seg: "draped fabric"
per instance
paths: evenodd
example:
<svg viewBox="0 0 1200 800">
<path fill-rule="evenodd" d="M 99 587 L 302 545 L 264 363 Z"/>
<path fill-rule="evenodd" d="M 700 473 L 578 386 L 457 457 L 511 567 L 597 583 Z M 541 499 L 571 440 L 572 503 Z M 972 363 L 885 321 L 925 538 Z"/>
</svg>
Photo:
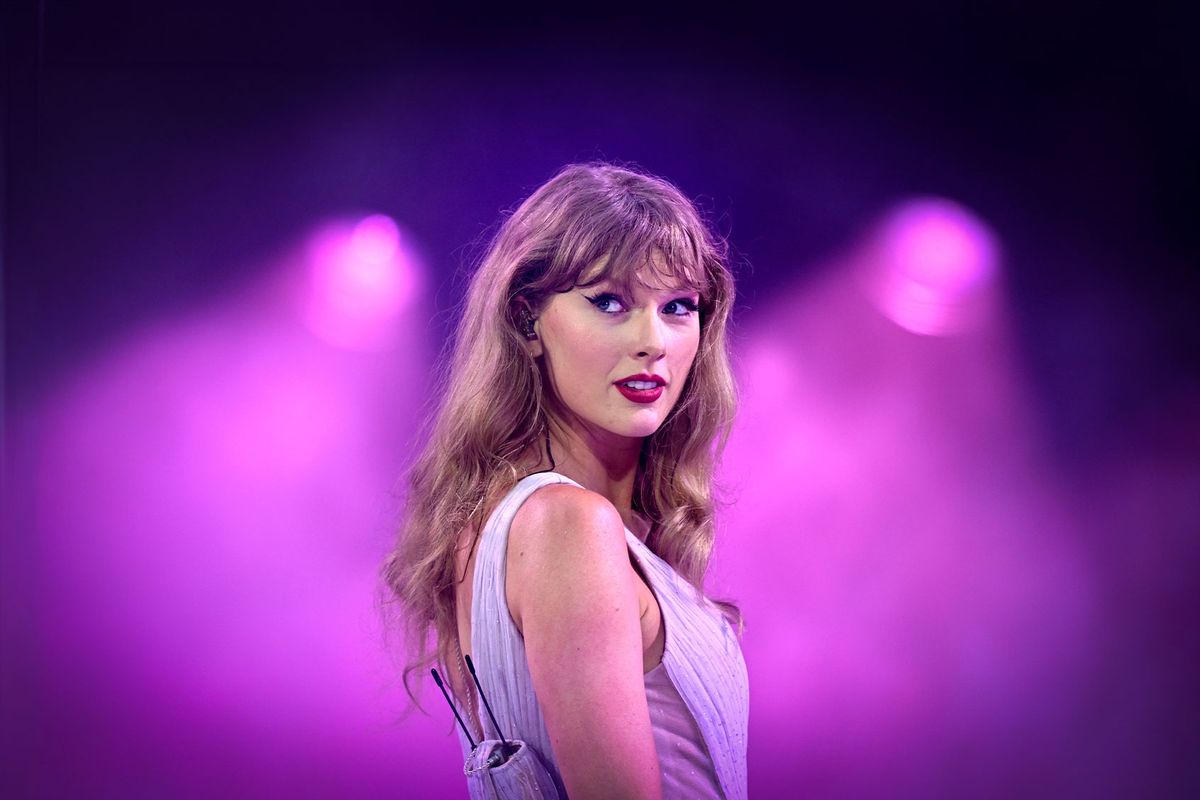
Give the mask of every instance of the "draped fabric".
<svg viewBox="0 0 1200 800">
<path fill-rule="evenodd" d="M 644 675 L 644 680 L 654 739 L 659 759 L 663 798 L 686 798 L 698 800 L 720 800 L 723 796 L 713 763 L 695 719 L 675 687 L 664 665 L 660 663 Z"/>
<path fill-rule="evenodd" d="M 714 604 L 702 595 L 626 528 L 627 543 L 659 603 L 665 628 L 663 663 L 644 675 L 665 795 L 684 790 L 688 797 L 723 797 L 727 800 L 745 800 L 747 793 L 746 761 L 748 713 L 748 676 L 742 653 L 732 628 Z M 480 683 L 505 736 L 528 742 L 547 766 L 562 798 L 567 797 L 532 683 L 522 636 L 508 610 L 505 589 L 507 543 L 511 522 L 521 504 L 540 487 L 556 483 L 579 484 L 555 472 L 540 472 L 524 477 L 500 502 L 485 525 L 478 546 L 473 586 L 471 654 Z M 485 713 L 481 720 L 486 738 L 501 738 Z M 469 743 L 461 730 L 457 730 L 465 758 L 470 752 Z"/>
</svg>

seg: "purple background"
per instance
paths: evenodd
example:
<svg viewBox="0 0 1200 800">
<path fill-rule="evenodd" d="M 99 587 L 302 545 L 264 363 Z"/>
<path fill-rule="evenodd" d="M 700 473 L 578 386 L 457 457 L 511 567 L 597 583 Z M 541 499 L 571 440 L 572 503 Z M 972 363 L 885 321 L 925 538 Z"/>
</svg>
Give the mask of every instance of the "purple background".
<svg viewBox="0 0 1200 800">
<path fill-rule="evenodd" d="M 555 21 L 464 12 L 453 20 L 344 3 L 325 8 L 19 3 L 9 7 L 4 179 L 5 497 L 2 592 L 5 797 L 465 797 L 450 712 L 427 680 L 423 714 L 407 716 L 374 606 L 374 585 L 430 391 L 430 376 L 468 276 L 501 215 L 566 162 L 602 158 L 632 162 L 677 182 L 732 241 L 739 291 L 732 342 L 744 403 L 721 476 L 726 501 L 709 591 L 743 604 L 751 688 L 749 775 L 751 797 L 1186 797 L 1198 793 L 1196 580 L 1200 557 L 1200 323 L 1196 314 L 1197 65 L 1187 26 L 1167 12 L 1109 21 L 1068 5 L 1027 15 L 871 6 L 786 19 L 605 12 Z"/>
</svg>

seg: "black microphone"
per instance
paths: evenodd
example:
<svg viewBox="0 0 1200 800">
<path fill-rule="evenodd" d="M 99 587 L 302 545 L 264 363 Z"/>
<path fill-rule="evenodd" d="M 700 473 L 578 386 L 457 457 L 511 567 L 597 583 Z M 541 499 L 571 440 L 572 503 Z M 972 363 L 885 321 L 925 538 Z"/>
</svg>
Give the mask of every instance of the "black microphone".
<svg viewBox="0 0 1200 800">
<path fill-rule="evenodd" d="M 479 682 L 473 663 L 469 655 L 465 655 L 465 660 L 488 714 L 492 721 L 501 740 L 501 744 L 489 754 L 486 764 L 488 768 L 494 768 L 507 762 L 520 748 L 519 744 L 507 740 L 502 733 Z M 470 744 L 473 751 L 477 746 L 449 695 L 436 669 L 431 669 L 432 676 L 441 691 Z"/>
<path fill-rule="evenodd" d="M 507 741 L 500 729 L 480 684 L 470 655 L 464 655 L 465 660 L 471 675 L 479 691 L 480 696 L 501 740 L 501 746 L 494 751 L 489 757 L 487 763 L 488 767 L 495 767 L 508 761 L 519 749 L 519 745 Z"/>
<path fill-rule="evenodd" d="M 435 667 L 431 672 L 436 684 L 441 690 L 454 715 L 467 738 L 473 751 L 476 745 L 448 694 L 441 678 Z"/>
</svg>

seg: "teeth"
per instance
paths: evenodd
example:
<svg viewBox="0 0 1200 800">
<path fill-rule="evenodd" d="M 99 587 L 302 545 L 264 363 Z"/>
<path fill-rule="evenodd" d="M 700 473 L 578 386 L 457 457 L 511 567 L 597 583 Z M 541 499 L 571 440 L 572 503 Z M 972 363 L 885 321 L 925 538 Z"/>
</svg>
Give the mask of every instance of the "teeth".
<svg viewBox="0 0 1200 800">
<path fill-rule="evenodd" d="M 647 390 L 655 388 L 659 385 L 655 382 L 651 381 L 629 381 L 622 384 L 636 390 Z"/>
</svg>

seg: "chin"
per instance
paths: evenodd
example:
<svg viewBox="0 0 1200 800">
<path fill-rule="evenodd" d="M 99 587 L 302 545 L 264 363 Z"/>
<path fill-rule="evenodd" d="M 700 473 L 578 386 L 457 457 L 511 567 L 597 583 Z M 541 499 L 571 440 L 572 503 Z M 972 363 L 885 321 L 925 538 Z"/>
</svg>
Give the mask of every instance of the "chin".
<svg viewBox="0 0 1200 800">
<path fill-rule="evenodd" d="M 663 419 L 655 419 L 652 421 L 647 421 L 643 423 L 635 424 L 624 426 L 622 430 L 614 431 L 621 435 L 630 438 L 644 438 L 653 434 L 662 426 Z"/>
</svg>

